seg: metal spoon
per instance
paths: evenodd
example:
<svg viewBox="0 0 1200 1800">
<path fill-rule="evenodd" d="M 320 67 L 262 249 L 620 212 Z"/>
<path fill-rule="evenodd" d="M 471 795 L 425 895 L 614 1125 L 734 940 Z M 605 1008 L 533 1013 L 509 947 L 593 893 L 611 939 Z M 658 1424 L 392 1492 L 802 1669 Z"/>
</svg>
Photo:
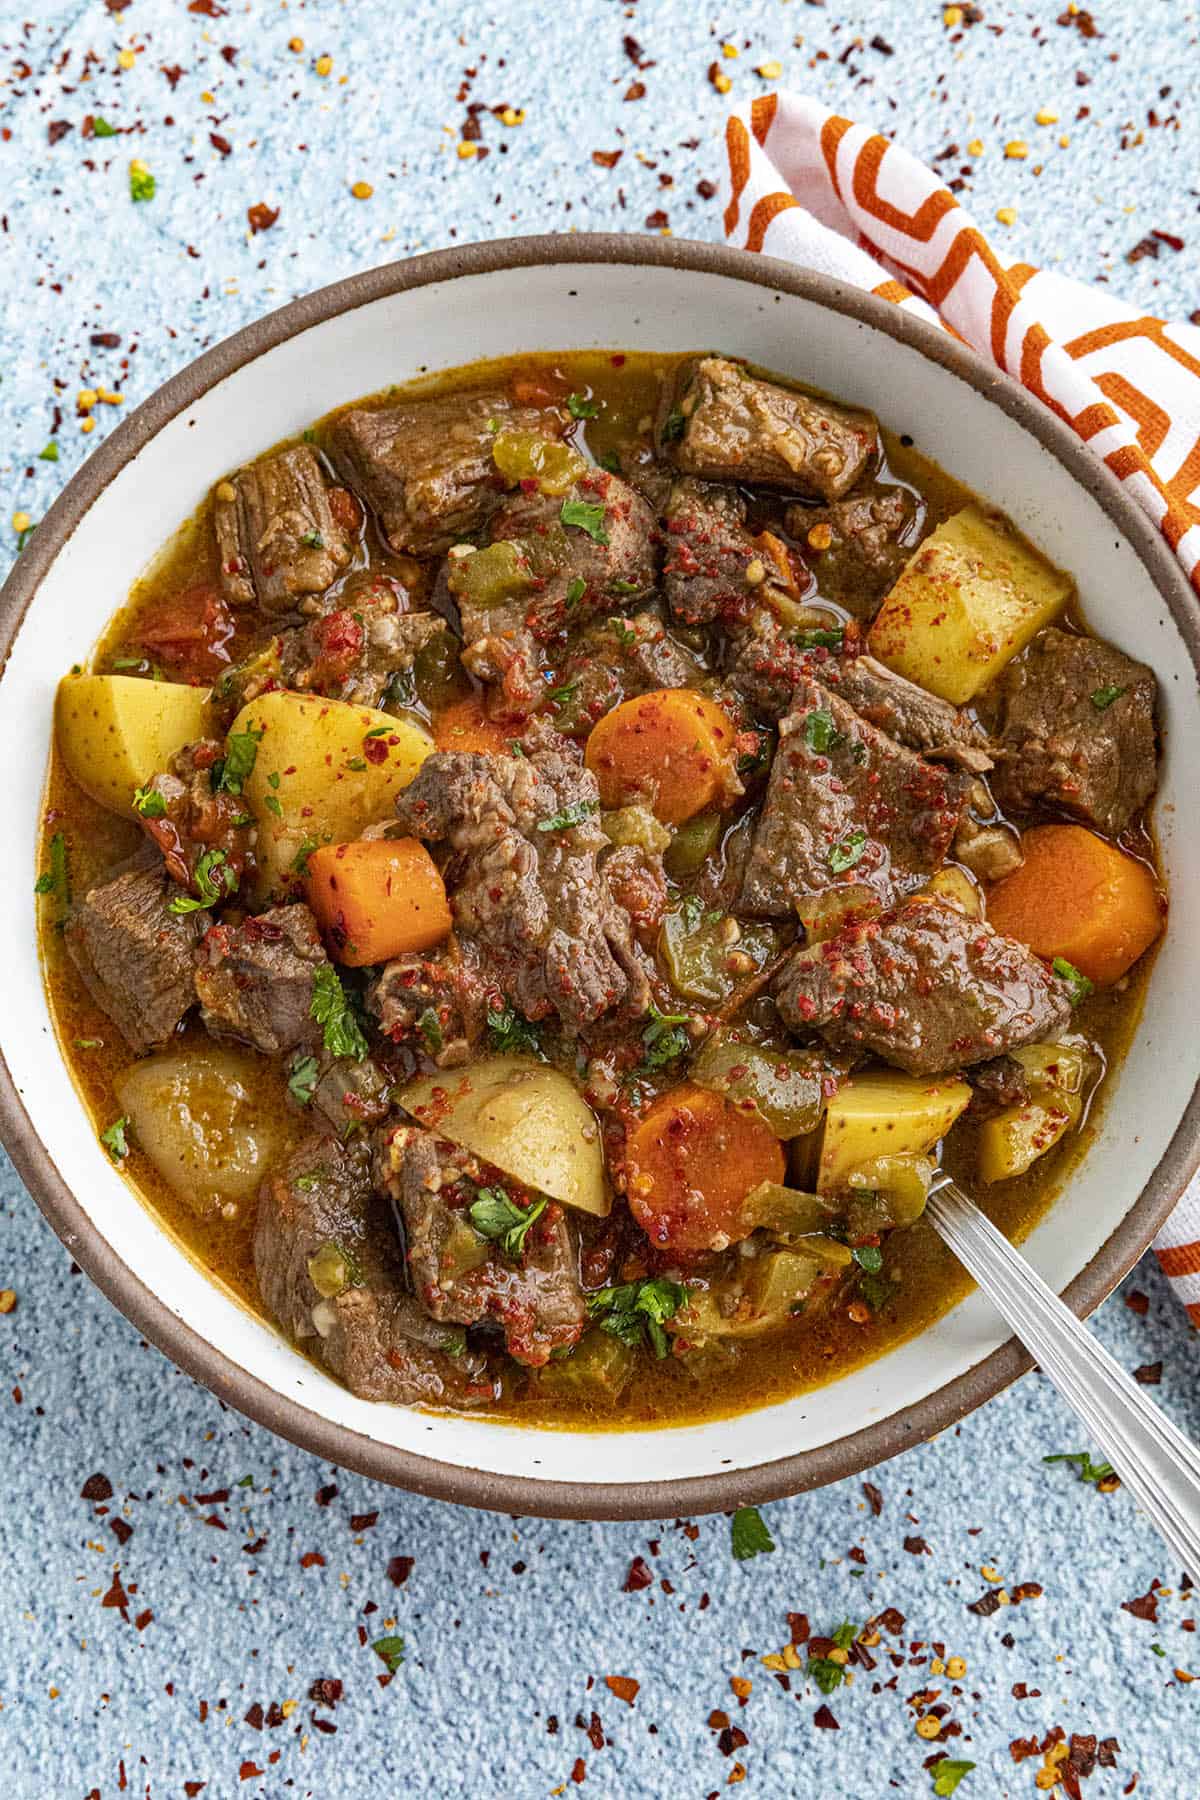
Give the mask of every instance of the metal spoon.
<svg viewBox="0 0 1200 1800">
<path fill-rule="evenodd" d="M 1180 1570 L 1200 1578 L 1200 1453 L 1117 1363 L 1025 1259 L 949 1176 L 939 1171 L 931 1186 L 925 1214 L 1098 1444 L 1102 1446 L 1118 1474 L 1156 1526 Z"/>
</svg>

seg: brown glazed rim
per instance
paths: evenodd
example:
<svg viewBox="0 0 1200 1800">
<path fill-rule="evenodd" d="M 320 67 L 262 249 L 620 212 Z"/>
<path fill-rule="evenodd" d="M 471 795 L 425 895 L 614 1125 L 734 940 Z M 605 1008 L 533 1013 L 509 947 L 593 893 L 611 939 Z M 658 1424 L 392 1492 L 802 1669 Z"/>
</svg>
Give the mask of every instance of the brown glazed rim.
<svg viewBox="0 0 1200 1800">
<path fill-rule="evenodd" d="M 716 244 L 608 234 L 557 234 L 443 250 L 361 273 L 282 307 L 203 354 L 138 407 L 88 460 L 49 510 L 0 593 L 0 672 L 49 566 L 110 481 L 169 421 L 238 368 L 312 326 L 392 294 L 432 284 L 545 265 L 653 265 L 731 278 L 761 291 L 762 301 L 784 294 L 827 308 L 906 345 L 955 375 L 1027 430 L 1099 504 L 1148 570 L 1200 671 L 1200 615 L 1181 569 L 1156 529 L 1112 475 L 1056 416 L 964 344 L 919 317 L 859 289 L 784 262 Z M 746 1469 L 657 1482 L 553 1482 L 460 1466 L 387 1445 L 320 1416 L 237 1366 L 178 1318 L 125 1264 L 81 1208 L 34 1129 L 0 1054 L 0 1135 L 25 1182 L 63 1243 L 110 1300 L 165 1354 L 229 1405 L 325 1460 L 430 1497 L 509 1513 L 587 1519 L 634 1519 L 702 1513 L 783 1497 L 845 1478 L 930 1438 L 993 1396 L 1033 1365 L 1014 1339 L 916 1404 L 830 1444 Z M 1169 1145 L 1126 1217 L 1063 1295 L 1078 1315 L 1087 1316 L 1141 1256 L 1200 1163 L 1200 1083 Z"/>
</svg>

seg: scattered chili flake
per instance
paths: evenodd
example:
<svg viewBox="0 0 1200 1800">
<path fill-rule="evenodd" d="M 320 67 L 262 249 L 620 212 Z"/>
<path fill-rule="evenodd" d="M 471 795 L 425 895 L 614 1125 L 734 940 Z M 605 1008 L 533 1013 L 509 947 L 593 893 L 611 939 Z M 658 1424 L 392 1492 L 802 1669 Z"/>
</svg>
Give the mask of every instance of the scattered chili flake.
<svg viewBox="0 0 1200 1800">
<path fill-rule="evenodd" d="M 1134 1289 L 1124 1296 L 1126 1306 L 1138 1316 L 1144 1316 L 1149 1312 L 1149 1296 L 1140 1290 Z"/>
<path fill-rule="evenodd" d="M 644 223 L 648 229 L 661 230 L 669 224 L 669 216 L 663 209 L 656 209 L 646 216 Z"/>
<path fill-rule="evenodd" d="M 360 1532 L 372 1528 L 377 1522 L 379 1514 L 377 1510 L 367 1513 L 351 1515 L 349 1523 L 351 1531 Z"/>
<path fill-rule="evenodd" d="M 1162 1375 L 1163 1365 L 1162 1360 L 1140 1366 L 1133 1371 L 1133 1379 L 1141 1385 L 1155 1386 L 1160 1384 Z"/>
<path fill-rule="evenodd" d="M 631 1562 L 622 1588 L 622 1592 L 635 1592 L 644 1590 L 653 1584 L 653 1574 L 642 1556 L 635 1556 Z"/>
<path fill-rule="evenodd" d="M 301 1567 L 306 1569 L 315 1566 L 326 1566 L 326 1559 L 319 1551 L 310 1551 L 303 1554 L 299 1559 Z"/>
<path fill-rule="evenodd" d="M 1157 1589 L 1161 1584 L 1155 1579 L 1146 1594 L 1121 1603 L 1121 1608 L 1137 1618 L 1151 1622 L 1158 1622 L 1157 1605 Z"/>
<path fill-rule="evenodd" d="M 232 145 L 229 140 L 220 134 L 213 132 L 209 134 L 209 143 L 224 157 L 231 155 Z"/>
<path fill-rule="evenodd" d="M 640 100 L 647 91 L 644 83 L 640 81 L 634 81 L 629 86 L 622 97 L 625 102 Z"/>
<path fill-rule="evenodd" d="M 239 1766 L 239 1780 L 244 1780 L 262 1776 L 266 1772 L 251 1760 L 245 1760 Z"/>
<path fill-rule="evenodd" d="M 595 165 L 608 169 L 614 168 L 620 160 L 623 154 L 621 149 L 611 151 L 595 150 L 591 153 L 591 159 Z"/>
<path fill-rule="evenodd" d="M 583 1758 L 576 1758 L 571 1773 L 571 1781 L 579 1786 L 583 1783 L 586 1777 L 586 1764 Z"/>
<path fill-rule="evenodd" d="M 6 1315 L 13 1312 L 17 1304 L 17 1296 L 15 1290 L 8 1288 L 0 1290 L 0 1315 Z"/>
<path fill-rule="evenodd" d="M 696 190 L 698 196 L 704 199 L 710 199 L 716 196 L 718 189 L 717 184 L 709 178 L 703 178 L 697 183 Z"/>
<path fill-rule="evenodd" d="M 881 1490 L 872 1483 L 863 1481 L 862 1486 L 863 1492 L 873 1515 L 879 1517 L 883 1508 L 883 1496 Z"/>
<path fill-rule="evenodd" d="M 279 217 L 279 208 L 271 209 L 264 201 L 250 206 L 247 210 L 247 215 L 252 234 L 257 234 L 270 228 L 275 224 Z"/>
<path fill-rule="evenodd" d="M 604 1676 L 604 1683 L 614 1695 L 632 1707 L 640 1686 L 638 1680 L 624 1676 L 610 1676 Z"/>
<path fill-rule="evenodd" d="M 314 1497 L 317 1505 L 321 1507 L 327 1507 L 339 1493 L 339 1487 L 335 1484 L 329 1484 L 317 1490 Z"/>
<path fill-rule="evenodd" d="M 903 1549 L 912 1554 L 932 1554 L 931 1550 L 923 1536 L 906 1536 L 903 1540 Z"/>
<path fill-rule="evenodd" d="M 394 1586 L 398 1587 L 405 1584 L 415 1565 L 415 1560 L 412 1556 L 396 1555 L 389 1559 L 387 1566 L 387 1576 Z"/>
<path fill-rule="evenodd" d="M 107 1476 L 100 1471 L 89 1476 L 80 1490 L 80 1497 L 95 1502 L 109 1500 L 113 1495 L 114 1490 Z"/>
<path fill-rule="evenodd" d="M 814 1714 L 813 1721 L 815 1728 L 839 1730 L 840 1726 L 828 1705 L 823 1703 Z"/>
<path fill-rule="evenodd" d="M 342 1681 L 336 1678 L 322 1677 L 313 1682 L 309 1690 L 309 1698 L 314 1704 L 334 1707 L 342 1700 L 344 1690 Z"/>
</svg>

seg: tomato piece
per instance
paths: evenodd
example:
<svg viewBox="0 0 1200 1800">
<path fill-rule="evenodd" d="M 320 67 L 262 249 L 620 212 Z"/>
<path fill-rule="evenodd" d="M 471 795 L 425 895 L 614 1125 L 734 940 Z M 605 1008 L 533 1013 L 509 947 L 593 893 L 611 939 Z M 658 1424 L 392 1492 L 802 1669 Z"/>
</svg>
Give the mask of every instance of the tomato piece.
<svg viewBox="0 0 1200 1800">
<path fill-rule="evenodd" d="M 198 583 L 160 602 L 140 633 L 141 645 L 151 659 L 165 666 L 171 675 L 194 686 L 212 682 L 232 661 L 230 644 L 235 632 L 234 619 L 220 592 L 209 583 Z"/>
</svg>

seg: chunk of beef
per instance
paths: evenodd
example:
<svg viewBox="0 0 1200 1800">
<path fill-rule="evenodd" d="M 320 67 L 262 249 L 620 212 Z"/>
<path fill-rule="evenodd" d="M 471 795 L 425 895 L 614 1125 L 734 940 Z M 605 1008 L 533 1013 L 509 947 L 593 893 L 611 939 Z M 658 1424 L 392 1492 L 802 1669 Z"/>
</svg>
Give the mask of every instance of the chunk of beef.
<svg viewBox="0 0 1200 1800">
<path fill-rule="evenodd" d="M 761 597 L 750 575 L 763 567 L 762 558 L 744 524 L 745 505 L 734 488 L 683 478 L 673 482 L 663 515 L 664 537 L 663 589 L 672 617 L 687 627 L 719 620 L 727 626 L 740 619 Z"/>
<path fill-rule="evenodd" d="M 217 786 L 226 757 L 226 746 L 215 739 L 203 739 L 183 747 L 171 760 L 168 771 L 153 776 L 137 809 L 143 831 L 160 852 L 172 879 L 198 898 L 214 904 L 213 897 L 228 898 L 236 891 L 248 867 L 253 868 L 252 844 L 253 824 L 242 797 Z"/>
<path fill-rule="evenodd" d="M 1098 639 L 1071 635 L 1050 626 L 1035 639 L 1023 656 L 1009 664 L 996 687 L 1000 756 L 993 784 L 1002 806 L 1021 814 L 1043 804 L 1058 807 L 1107 835 L 1119 835 L 1157 788 L 1157 760 L 1155 722 L 1156 681 L 1152 670 Z"/>
<path fill-rule="evenodd" d="M 833 501 L 844 496 L 861 475 L 878 446 L 878 422 L 870 412 L 839 406 L 758 378 L 727 359 L 706 356 L 685 370 L 670 408 L 660 422 L 660 442 L 681 471 L 710 480 L 776 487 Z"/>
<path fill-rule="evenodd" d="M 544 1365 L 554 1350 L 572 1346 L 579 1338 L 587 1317 L 580 1285 L 578 1236 L 561 1205 L 551 1200 L 529 1228 L 515 1258 L 476 1231 L 468 1211 L 482 1189 L 503 1193 L 514 1204 L 528 1209 L 537 1199 L 477 1157 L 422 1128 L 402 1124 L 383 1131 L 376 1155 L 376 1180 L 393 1198 L 402 1220 L 410 1269 L 417 1294 L 433 1319 L 469 1325 L 495 1322 L 503 1329 L 507 1351 L 519 1361 L 532 1366 Z"/>
<path fill-rule="evenodd" d="M 851 925 L 832 938 L 795 952 L 776 980 L 775 993 L 780 1013 L 790 1028 L 801 1033 L 817 1032 L 833 1049 L 872 1051 L 885 1061 L 915 1075 L 938 1074 L 994 1058 L 1015 1047 L 1051 1038 L 1070 1021 L 1071 1001 L 1067 986 L 1024 946 L 942 902 L 915 897 L 877 919 Z"/>
<path fill-rule="evenodd" d="M 780 739 L 742 887 L 741 909 L 766 917 L 791 917 L 799 899 L 847 884 L 866 886 L 886 905 L 922 882 L 944 862 L 970 795 L 970 778 L 963 772 L 929 762 L 898 744 L 864 720 L 829 689 L 808 678 L 796 686 L 793 711 L 780 723 Z"/>
<path fill-rule="evenodd" d="M 195 983 L 202 1005 L 201 1021 L 214 1036 L 247 1043 L 267 1055 L 280 1055 L 315 1040 L 316 1032 L 311 1013 L 315 971 L 329 963 L 315 919 L 306 905 L 297 903 L 245 918 L 240 924 L 216 924 L 207 932 L 197 953 Z"/>
<path fill-rule="evenodd" d="M 66 924 L 65 939 L 70 955 L 92 997 L 117 1026 L 131 1050 L 140 1055 L 168 1042 L 196 998 L 192 951 L 209 916 L 206 912 L 174 913 L 169 903 L 179 895 L 159 856 L 147 850 L 129 868 L 90 890 L 75 908 Z"/>
<path fill-rule="evenodd" d="M 334 514 L 317 457 L 309 446 L 297 446 L 243 468 L 216 486 L 213 513 L 223 590 L 232 605 L 248 605 L 256 601 L 268 614 L 292 611 L 301 596 L 322 593 L 350 563 L 350 545 Z"/>
<path fill-rule="evenodd" d="M 565 497 L 518 491 L 507 498 L 489 522 L 490 542 L 514 545 L 524 588 L 500 604 L 479 605 L 468 586 L 451 575 L 449 585 L 459 602 L 463 640 L 463 663 L 479 680 L 500 687 L 501 711 L 529 712 L 542 687 L 539 671 L 543 647 L 596 612 L 610 612 L 642 600 L 655 588 L 655 518 L 644 501 L 617 477 L 597 469 L 575 484 Z"/>
<path fill-rule="evenodd" d="M 290 1337 L 316 1349 L 327 1367 L 359 1397 L 399 1404 L 462 1405 L 486 1401 L 493 1394 L 480 1358 L 466 1348 L 463 1330 L 433 1322 L 405 1286 L 403 1262 L 387 1198 L 372 1195 L 367 1159 L 329 1135 L 308 1138 L 279 1171 L 264 1182 L 256 1217 L 254 1252 L 259 1288 L 267 1308 Z"/>
<path fill-rule="evenodd" d="M 867 654 L 833 659 L 821 669 L 821 679 L 864 718 L 895 741 L 926 756 L 955 763 L 978 774 L 993 767 L 987 739 L 969 714 L 885 667 Z"/>
<path fill-rule="evenodd" d="M 913 490 L 896 485 L 853 495 L 824 507 L 791 506 L 785 516 L 787 531 L 804 547 L 806 559 L 816 574 L 821 593 L 863 621 L 870 620 L 920 540 L 925 507 Z"/>
<path fill-rule="evenodd" d="M 432 396 L 381 409 L 352 408 L 337 421 L 331 435 L 331 450 L 336 466 L 373 507 L 394 550 L 424 557 L 443 552 L 459 539 L 479 533 L 504 490 L 491 451 L 499 428 L 519 427 L 551 436 L 563 423 L 555 412 L 516 407 L 502 390 Z"/>
<path fill-rule="evenodd" d="M 621 1004 L 640 1016 L 649 1002 L 648 975 L 633 942 L 629 917 L 616 903 L 598 868 L 598 857 L 609 845 L 597 822 L 599 798 L 594 775 L 564 757 L 548 751 L 523 758 L 440 752 L 428 758 L 411 785 L 396 800 L 401 827 L 426 842 L 447 842 L 457 858 L 447 871 L 458 931 L 475 941 L 488 975 L 528 1018 L 539 1019 L 556 1012 L 567 1030 L 574 1033 Z"/>
<path fill-rule="evenodd" d="M 481 970 L 473 942 L 452 936 L 446 947 L 435 953 L 406 953 L 388 961 L 366 991 L 366 1006 L 378 1021 L 380 1033 L 396 1044 L 412 1043 L 442 1068 L 457 1066 L 469 1060 L 483 1040 L 490 986 Z"/>
<path fill-rule="evenodd" d="M 575 637 L 557 673 L 552 695 L 554 724 L 561 731 L 582 739 L 600 719 L 625 699 L 654 690 L 695 685 L 704 673 L 698 659 L 669 636 L 657 612 L 643 611 L 629 617 L 614 616 L 594 622 Z"/>
<path fill-rule="evenodd" d="M 414 664 L 424 650 L 451 642 L 446 621 L 437 613 L 402 611 L 403 590 L 386 576 L 376 576 L 356 590 L 343 593 L 339 607 L 287 634 L 281 642 L 278 679 L 288 689 L 308 691 L 355 705 L 377 707 L 386 698 L 411 697 Z"/>
<path fill-rule="evenodd" d="M 773 723 L 792 708 L 793 695 L 798 683 L 814 672 L 823 679 L 834 664 L 826 651 L 814 658 L 799 648 L 793 632 L 785 627 L 769 606 L 758 606 L 727 635 L 725 643 L 725 672 L 730 685 L 757 717 Z"/>
<path fill-rule="evenodd" d="M 661 854 L 633 844 L 617 847 L 605 859 L 602 866 L 603 876 L 617 904 L 629 915 L 636 940 L 648 953 L 653 954 L 660 926 L 669 901 L 667 879 Z"/>
<path fill-rule="evenodd" d="M 970 1110 L 972 1117 L 987 1118 L 1014 1107 L 1029 1105 L 1032 1096 L 1028 1074 L 1019 1061 L 1007 1054 L 975 1065 L 968 1070 L 967 1079 L 973 1090 Z"/>
<path fill-rule="evenodd" d="M 389 1112 L 392 1082 L 370 1055 L 357 1061 L 350 1056 L 334 1056 L 321 1045 L 314 1053 L 317 1066 L 311 1100 L 314 1113 L 324 1118 L 340 1136 L 353 1130 L 380 1124 Z"/>
</svg>

